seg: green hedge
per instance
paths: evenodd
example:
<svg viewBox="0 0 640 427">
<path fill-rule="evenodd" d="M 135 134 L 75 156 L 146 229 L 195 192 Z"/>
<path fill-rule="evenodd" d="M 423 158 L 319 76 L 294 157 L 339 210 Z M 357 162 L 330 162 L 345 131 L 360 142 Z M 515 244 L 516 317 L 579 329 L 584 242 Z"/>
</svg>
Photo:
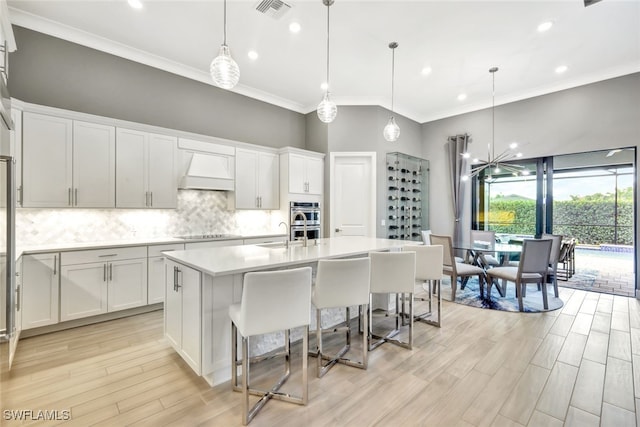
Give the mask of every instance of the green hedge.
<svg viewBox="0 0 640 427">
<path fill-rule="evenodd" d="M 631 188 L 622 190 L 618 194 L 618 224 L 616 237 L 615 216 L 615 203 L 613 194 L 598 194 L 582 197 L 573 196 L 571 200 L 553 202 L 553 233 L 575 238 L 582 244 L 614 244 L 633 245 L 633 192 Z M 520 200 L 502 200 L 498 197 L 490 201 L 491 210 L 488 227 L 498 233 L 517 234 L 535 234 L 535 201 L 526 199 Z"/>
</svg>

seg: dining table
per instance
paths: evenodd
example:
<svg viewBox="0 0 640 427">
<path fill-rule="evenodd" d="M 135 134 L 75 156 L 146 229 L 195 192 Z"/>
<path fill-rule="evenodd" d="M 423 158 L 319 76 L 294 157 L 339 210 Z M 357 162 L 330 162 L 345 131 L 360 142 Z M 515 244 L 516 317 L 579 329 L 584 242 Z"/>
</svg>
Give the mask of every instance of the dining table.
<svg viewBox="0 0 640 427">
<path fill-rule="evenodd" d="M 466 262 L 470 264 L 478 266 L 486 270 L 492 266 L 486 260 L 485 255 L 494 255 L 499 261 L 501 266 L 507 266 L 512 257 L 521 255 L 522 249 L 522 245 L 506 243 L 475 241 L 459 241 L 453 243 L 453 250 L 464 251 L 466 255 Z M 501 296 L 504 297 L 501 287 L 496 286 Z M 491 285 L 487 282 L 488 291 Z"/>
</svg>

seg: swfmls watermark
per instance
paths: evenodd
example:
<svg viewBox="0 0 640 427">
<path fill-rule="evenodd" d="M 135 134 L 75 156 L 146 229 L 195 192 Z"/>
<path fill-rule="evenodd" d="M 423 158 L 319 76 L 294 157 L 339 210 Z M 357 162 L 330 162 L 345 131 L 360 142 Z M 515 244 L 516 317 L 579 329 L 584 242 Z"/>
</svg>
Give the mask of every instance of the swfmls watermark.
<svg viewBox="0 0 640 427">
<path fill-rule="evenodd" d="M 17 410 L 3 410 L 3 419 L 7 421 L 67 421 L 71 419 L 71 412 L 69 409 L 61 410 L 44 410 L 22 409 Z"/>
</svg>

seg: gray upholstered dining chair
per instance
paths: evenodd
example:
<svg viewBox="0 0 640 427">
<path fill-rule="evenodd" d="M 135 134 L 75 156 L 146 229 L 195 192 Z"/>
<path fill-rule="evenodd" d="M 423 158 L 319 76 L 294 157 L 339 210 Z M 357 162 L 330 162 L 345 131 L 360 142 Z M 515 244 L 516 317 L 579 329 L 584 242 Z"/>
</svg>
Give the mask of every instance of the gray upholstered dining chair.
<svg viewBox="0 0 640 427">
<path fill-rule="evenodd" d="M 485 272 L 483 268 L 461 262 L 457 262 L 453 252 L 452 238 L 449 236 L 430 234 L 430 241 L 431 245 L 441 245 L 443 248 L 443 275 L 451 277 L 451 300 L 455 301 L 457 286 L 457 278 L 465 278 L 478 275 L 479 283 L 480 295 L 484 297 L 484 292 Z M 466 286 L 466 282 L 462 281 L 461 290 Z"/>
<path fill-rule="evenodd" d="M 527 283 L 536 283 L 541 285 L 544 309 L 548 309 L 548 300 L 546 286 L 546 280 L 548 273 L 549 260 L 552 244 L 552 240 L 548 239 L 525 239 L 523 243 L 523 248 L 520 261 L 518 266 L 509 266 L 497 267 L 487 270 L 488 282 L 487 286 L 488 290 L 487 294 L 490 299 L 493 280 L 498 279 L 503 281 L 503 293 L 506 293 L 506 282 L 514 282 L 520 311 L 524 311 L 523 298 L 526 294 L 526 288 Z"/>
<path fill-rule="evenodd" d="M 542 234 L 541 239 L 548 239 L 552 240 L 552 245 L 550 254 L 548 272 L 548 276 L 552 276 L 553 278 L 554 294 L 556 298 L 559 297 L 558 287 L 557 280 L 558 273 L 557 272 L 558 264 L 560 256 L 560 252 L 562 245 L 563 235 L 546 234 Z"/>
<path fill-rule="evenodd" d="M 495 235 L 495 231 L 485 230 L 471 230 L 470 235 L 471 241 L 469 242 L 473 245 L 486 245 L 486 249 L 491 250 L 495 250 L 495 244 L 496 240 Z M 481 260 L 484 266 L 493 267 L 497 266 L 501 264 L 499 260 L 495 256 L 490 253 L 484 253 L 480 252 L 478 256 Z"/>
</svg>

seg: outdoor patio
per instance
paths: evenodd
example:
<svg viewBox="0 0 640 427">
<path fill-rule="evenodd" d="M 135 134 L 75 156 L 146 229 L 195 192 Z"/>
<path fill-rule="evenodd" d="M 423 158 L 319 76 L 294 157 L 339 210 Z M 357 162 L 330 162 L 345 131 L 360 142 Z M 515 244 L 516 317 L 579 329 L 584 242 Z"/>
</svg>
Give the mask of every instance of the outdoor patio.
<svg viewBox="0 0 640 427">
<path fill-rule="evenodd" d="M 559 286 L 596 292 L 633 297 L 635 296 L 635 277 L 632 252 L 625 252 L 603 251 L 580 248 L 575 249 L 575 275 L 567 281 L 558 280 Z"/>
</svg>

